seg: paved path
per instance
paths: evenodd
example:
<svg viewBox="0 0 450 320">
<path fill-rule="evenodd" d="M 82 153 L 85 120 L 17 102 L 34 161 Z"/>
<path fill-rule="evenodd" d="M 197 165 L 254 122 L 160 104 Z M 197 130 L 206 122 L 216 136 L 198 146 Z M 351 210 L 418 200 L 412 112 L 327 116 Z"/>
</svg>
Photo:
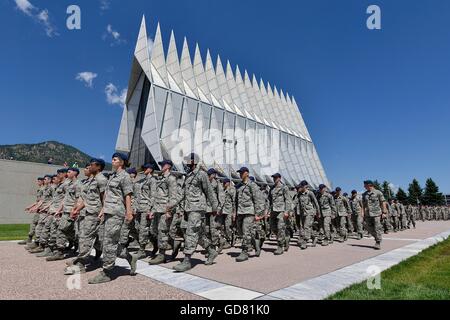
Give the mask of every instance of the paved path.
<svg viewBox="0 0 450 320">
<path fill-rule="evenodd" d="M 14 243 L 0 243 L 0 273 L 1 279 L 0 298 L 37 298 L 98 299 L 102 298 L 159 299 L 191 299 L 195 298 L 218 299 L 321 299 L 353 283 L 360 282 L 370 276 L 367 272 L 368 266 L 378 266 L 382 271 L 415 254 L 450 235 L 450 221 L 418 223 L 417 229 L 387 235 L 384 239 L 381 252 L 372 248 L 374 241 L 370 239 L 357 240 L 351 239 L 345 243 L 322 247 L 310 248 L 304 251 L 292 246 L 289 252 L 280 257 L 272 255 L 275 248 L 273 241 L 265 245 L 261 258 L 253 258 L 243 263 L 237 263 L 233 260 L 240 252 L 236 249 L 230 249 L 218 258 L 215 265 L 207 267 L 202 264 L 203 256 L 198 253 L 194 256 L 195 268 L 186 274 L 176 274 L 170 269 L 176 262 L 161 266 L 149 266 L 144 262 L 139 262 L 138 271 L 140 275 L 134 278 L 126 276 L 127 271 L 122 268 L 121 275 L 112 283 L 101 285 L 102 290 L 94 290 L 86 284 L 87 275 L 82 275 L 82 290 L 67 291 L 64 277 L 60 275 L 64 262 L 48 263 L 30 255 Z M 119 258 L 118 265 L 126 267 L 127 263 Z M 45 282 L 44 293 L 40 293 Z"/>
</svg>

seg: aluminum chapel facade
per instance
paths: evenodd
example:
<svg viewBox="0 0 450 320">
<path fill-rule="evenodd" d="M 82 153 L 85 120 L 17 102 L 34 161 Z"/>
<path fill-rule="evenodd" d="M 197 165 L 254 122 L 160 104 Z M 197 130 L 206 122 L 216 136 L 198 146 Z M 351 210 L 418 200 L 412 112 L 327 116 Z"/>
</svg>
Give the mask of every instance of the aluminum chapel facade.
<svg viewBox="0 0 450 320">
<path fill-rule="evenodd" d="M 246 70 L 243 75 L 237 66 L 234 72 L 228 60 L 224 69 L 221 59 L 217 58 L 215 65 L 208 50 L 204 64 L 197 44 L 193 61 L 185 38 L 180 59 L 172 31 L 167 54 L 165 54 L 159 23 L 152 47 L 147 36 L 145 17 L 143 17 L 135 50 L 127 95 L 116 146 L 116 150 L 129 153 L 132 165 L 139 166 L 145 163 L 169 159 L 173 161 L 177 171 L 184 172 L 185 168 L 181 158 L 195 151 L 201 157 L 203 166 L 213 167 L 224 175 L 233 178 L 238 178 L 236 171 L 242 166 L 247 166 L 255 178 L 260 182 L 272 182 L 271 175 L 277 172 L 281 173 L 286 184 L 293 186 L 306 179 L 314 188 L 322 183 L 330 185 L 294 97 L 261 80 L 257 81 L 255 76 L 250 77 Z"/>
</svg>

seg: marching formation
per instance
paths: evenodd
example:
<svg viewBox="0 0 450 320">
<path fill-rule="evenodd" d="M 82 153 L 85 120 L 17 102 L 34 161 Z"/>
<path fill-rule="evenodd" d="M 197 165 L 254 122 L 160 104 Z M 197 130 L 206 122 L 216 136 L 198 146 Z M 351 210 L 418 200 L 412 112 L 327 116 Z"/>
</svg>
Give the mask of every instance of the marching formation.
<svg viewBox="0 0 450 320">
<path fill-rule="evenodd" d="M 28 239 L 22 242 L 30 252 L 49 261 L 55 261 L 75 257 L 67 265 L 64 274 L 69 275 L 86 272 L 86 267 L 101 258 L 103 270 L 95 277 L 89 280 L 90 284 L 109 282 L 117 256 L 126 259 L 131 267 L 130 275 L 136 275 L 137 260 L 148 258 L 150 266 L 174 261 L 182 251 L 185 259 L 173 268 L 179 273 L 192 269 L 192 258 L 199 245 L 203 248 L 207 265 L 212 265 L 222 251 L 234 247 L 241 247 L 241 252 L 235 261 L 243 262 L 249 259 L 249 254 L 253 252 L 255 257 L 260 257 L 263 244 L 272 237 L 276 238 L 277 248 L 273 254 L 281 255 L 288 251 L 291 243 L 296 241 L 296 245 L 303 250 L 318 245 L 327 246 L 336 241 L 345 242 L 350 237 L 358 239 L 372 236 L 375 240 L 374 249 L 381 250 L 382 234 L 415 228 L 418 220 L 447 220 L 450 216 L 450 207 L 406 206 L 395 199 L 386 201 L 382 192 L 376 189 L 372 181 L 364 181 L 365 192 L 361 195 L 354 189 L 349 196 L 338 187 L 333 191 L 323 184 L 315 191 L 305 180 L 293 189 L 285 185 L 280 174 L 273 174 L 273 186 L 257 184 L 246 167 L 239 169 L 240 180 L 233 181 L 220 175 L 215 169 L 204 170 L 196 153 L 184 158 L 188 170 L 186 175 L 172 171 L 173 163 L 168 159 L 157 164 L 144 164 L 139 175 L 136 169 L 129 169 L 127 154 L 115 153 L 112 157 L 113 173 L 104 174 L 105 160 L 93 159 L 83 168 L 84 179 L 78 179 L 80 172 L 78 168 L 66 168 L 58 170 L 56 175 L 48 175 L 37 179 L 38 188 L 36 202 L 25 209 L 33 216 Z"/>
</svg>

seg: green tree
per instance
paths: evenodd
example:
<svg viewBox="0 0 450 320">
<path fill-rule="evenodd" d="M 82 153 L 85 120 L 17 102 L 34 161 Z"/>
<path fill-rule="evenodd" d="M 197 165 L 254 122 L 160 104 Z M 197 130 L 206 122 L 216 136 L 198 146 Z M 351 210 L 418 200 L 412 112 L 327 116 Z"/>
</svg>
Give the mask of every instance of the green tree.
<svg viewBox="0 0 450 320">
<path fill-rule="evenodd" d="M 378 180 L 374 180 L 376 181 L 373 181 L 375 189 L 382 191 L 382 188 Z"/>
<path fill-rule="evenodd" d="M 401 188 L 399 188 L 397 193 L 396 196 L 397 200 L 403 204 L 407 204 L 408 198 L 408 197 L 405 191 Z"/>
<path fill-rule="evenodd" d="M 445 203 L 443 194 L 439 192 L 439 188 L 434 181 L 430 178 L 426 181 L 425 189 L 423 195 L 423 203 L 426 205 L 434 206 L 438 205 L 442 205 Z"/>
<path fill-rule="evenodd" d="M 381 191 L 382 191 L 386 200 L 388 201 L 395 196 L 393 191 L 390 187 L 390 183 L 386 181 L 384 181 L 381 187 Z"/>
<path fill-rule="evenodd" d="M 414 179 L 408 188 L 408 200 L 409 204 L 413 205 L 417 205 L 418 202 L 422 202 L 423 191 L 417 179 Z"/>
</svg>

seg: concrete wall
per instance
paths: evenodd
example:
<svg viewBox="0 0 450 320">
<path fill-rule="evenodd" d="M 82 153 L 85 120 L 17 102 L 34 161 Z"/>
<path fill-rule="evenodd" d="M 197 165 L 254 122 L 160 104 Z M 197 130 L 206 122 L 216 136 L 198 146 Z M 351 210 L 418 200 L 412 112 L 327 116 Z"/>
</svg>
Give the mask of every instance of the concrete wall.
<svg viewBox="0 0 450 320">
<path fill-rule="evenodd" d="M 55 174 L 57 169 L 63 168 L 60 166 L 18 161 L 0 160 L 0 224 L 13 224 L 30 223 L 32 215 L 24 212 L 24 208 L 35 201 L 37 187 L 36 182 L 37 177 L 43 176 L 47 174 Z M 79 176 L 83 176 L 82 169 Z"/>
</svg>

